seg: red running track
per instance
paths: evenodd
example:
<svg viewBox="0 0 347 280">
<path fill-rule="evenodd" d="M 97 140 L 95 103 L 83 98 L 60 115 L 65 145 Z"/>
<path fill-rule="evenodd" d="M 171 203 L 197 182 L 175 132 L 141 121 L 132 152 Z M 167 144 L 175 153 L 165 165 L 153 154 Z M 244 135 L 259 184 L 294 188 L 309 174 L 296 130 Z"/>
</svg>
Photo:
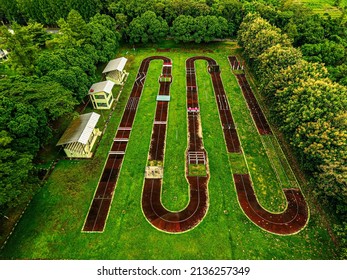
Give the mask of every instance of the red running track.
<svg viewBox="0 0 347 280">
<path fill-rule="evenodd" d="M 140 67 L 130 95 L 117 131 L 102 173 L 89 210 L 82 231 L 87 232 L 103 232 L 107 218 L 113 197 L 118 177 L 126 150 L 127 145 L 130 137 L 132 127 L 135 117 L 142 92 L 144 83 L 148 69 L 150 60 L 145 59 L 142 63 Z"/>
<path fill-rule="evenodd" d="M 142 205 L 143 211 L 148 221 L 155 227 L 160 230 L 171 233 L 181 233 L 193 228 L 198 225 L 205 216 L 208 208 L 208 194 L 207 187 L 209 176 L 190 176 L 186 172 L 186 177 L 190 187 L 190 199 L 186 208 L 178 212 L 172 212 L 168 210 L 162 205 L 161 200 L 162 179 L 145 178 L 142 200 Z M 207 165 L 207 155 L 204 149 L 202 138 L 199 133 L 200 120 L 199 113 L 195 108 L 199 108 L 196 85 L 194 61 L 193 60 L 191 68 L 194 73 L 187 71 L 186 77 L 187 83 L 187 88 L 193 88 L 196 90 L 187 90 L 188 138 L 188 147 L 186 155 L 186 170 L 189 171 L 190 156 L 200 154 L 199 160 L 196 157 L 194 162 Z M 153 127 L 151 143 L 148 159 L 151 160 L 163 161 L 164 157 L 168 103 L 169 102 L 157 102 L 156 114 Z M 155 56 L 151 59 L 163 59 L 164 63 L 162 77 L 171 77 L 171 67 L 164 66 L 172 63 L 168 58 Z M 160 86 L 159 95 L 169 95 L 169 91 L 171 79 L 170 82 L 160 82 Z M 194 106 L 194 110 L 188 110 L 188 108 Z M 187 60 L 187 65 L 190 64 L 191 60 Z"/>
<path fill-rule="evenodd" d="M 237 78 L 240 87 L 243 93 L 244 97 L 246 101 L 252 117 L 255 123 L 258 130 L 259 134 L 264 135 L 268 134 L 272 134 L 271 129 L 262 111 L 246 78 L 245 74 L 235 74 Z M 240 64 L 235 56 L 229 56 L 228 58 L 231 66 Z"/>
<path fill-rule="evenodd" d="M 262 207 L 257 200 L 249 174 L 235 174 L 233 175 L 239 202 L 244 212 L 251 221 L 260 227 L 272 233 L 283 235 L 293 234 L 298 232 L 307 225 L 308 217 L 308 208 L 302 193 L 300 189 L 283 189 L 288 204 L 286 210 L 281 213 L 273 213 L 269 212 Z"/>
<path fill-rule="evenodd" d="M 308 221 L 309 213 L 308 207 L 300 188 L 283 189 L 287 202 L 287 209 L 281 213 L 271 213 L 264 209 L 259 203 L 256 197 L 249 174 L 233 174 L 235 184 L 240 205 L 244 212 L 251 221 L 268 232 L 284 235 L 293 234 L 298 232 L 305 227 Z M 238 74 L 236 75 L 252 117 L 260 135 L 272 134 L 271 129 L 253 93 L 244 74 Z M 237 57 L 233 56 L 228 57 L 231 66 L 238 65 Z"/>
</svg>

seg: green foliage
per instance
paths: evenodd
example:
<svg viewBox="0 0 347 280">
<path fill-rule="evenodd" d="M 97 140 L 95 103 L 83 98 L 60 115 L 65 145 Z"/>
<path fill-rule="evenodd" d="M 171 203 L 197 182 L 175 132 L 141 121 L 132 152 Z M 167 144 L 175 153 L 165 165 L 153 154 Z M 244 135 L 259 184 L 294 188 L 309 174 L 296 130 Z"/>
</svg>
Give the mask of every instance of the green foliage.
<svg viewBox="0 0 347 280">
<path fill-rule="evenodd" d="M 141 16 L 143 14 L 148 11 L 154 11 L 154 3 L 158 1 L 152 0 L 147 1 L 127 0 L 119 0 L 117 1 L 112 1 L 109 6 L 109 10 L 111 11 L 113 15 L 119 14 L 123 14 L 125 15 L 131 20 Z"/>
<path fill-rule="evenodd" d="M 49 125 L 49 121 L 56 119 L 72 111 L 73 107 L 76 103 L 72 97 L 72 93 L 68 91 L 59 84 L 47 78 L 38 79 L 33 77 L 16 77 L 2 79 L 0 83 L 0 147 L 0 187 L 1 191 L 0 200 L 0 206 L 14 206 L 27 200 L 33 193 L 38 184 L 33 168 L 32 160 L 41 146 L 51 139 L 51 129 Z"/>
<path fill-rule="evenodd" d="M 347 222 L 344 221 L 341 225 L 335 225 L 334 230 L 337 235 L 341 241 L 340 248 L 340 256 L 341 260 L 346 260 L 347 258 Z"/>
<path fill-rule="evenodd" d="M 190 16 L 180 15 L 173 21 L 173 25 L 171 28 L 171 34 L 176 42 L 190 42 L 194 40 L 194 36 L 196 29 L 195 22 L 194 18 Z"/>
<path fill-rule="evenodd" d="M 96 14 L 90 21 L 87 25 L 90 31 L 90 36 L 87 41 L 90 45 L 93 45 L 97 53 L 98 61 L 104 63 L 109 61 L 114 55 L 119 46 L 120 34 L 115 30 L 116 24 L 115 20 L 109 16 L 105 15 Z"/>
<path fill-rule="evenodd" d="M 37 43 L 37 38 L 35 38 L 36 33 L 31 33 L 30 25 L 27 27 L 22 27 L 17 24 L 13 24 L 12 26 L 14 34 L 8 30 L 6 26 L 0 27 L 0 35 L 3 41 L 3 45 L 5 49 L 11 50 L 8 56 L 9 58 L 8 62 L 12 68 L 21 73 L 27 75 L 31 75 L 34 70 L 33 65 L 38 53 L 39 49 L 39 43 Z"/>
<path fill-rule="evenodd" d="M 75 99 L 79 101 L 83 99 L 87 93 L 89 85 L 95 80 L 95 73 L 96 69 L 95 65 L 96 61 L 96 54 L 93 47 L 91 47 L 91 53 L 88 54 L 87 48 L 75 49 L 70 48 L 66 49 L 62 49 L 50 50 L 40 53 L 35 65 L 36 72 L 40 77 L 49 76 L 52 80 L 57 82 L 64 86 L 67 89 L 72 91 Z"/>
<path fill-rule="evenodd" d="M 327 78 L 328 76 L 328 69 L 321 64 L 308 62 L 304 60 L 300 60 L 295 64 L 283 69 L 278 73 L 274 73 L 274 75 L 267 85 L 263 85 L 263 92 L 265 96 L 272 100 L 275 108 L 278 101 L 276 98 L 276 91 L 280 91 L 286 88 L 292 84 L 297 85 L 303 80 L 310 78 L 316 79 Z"/>
<path fill-rule="evenodd" d="M 273 79 L 273 76 L 279 73 L 283 69 L 287 68 L 288 66 L 295 65 L 302 57 L 301 51 L 290 46 L 288 47 L 284 47 L 278 44 L 271 47 L 266 50 L 260 55 L 258 57 L 257 72 L 260 79 L 263 87 L 267 86 L 269 82 Z"/>
<path fill-rule="evenodd" d="M 212 8 L 211 14 L 216 16 L 220 16 L 226 19 L 228 23 L 228 34 L 232 36 L 235 36 L 240 24 L 241 24 L 244 14 L 242 3 L 236 0 L 219 0 L 221 1 L 216 1 L 212 4 Z"/>
<path fill-rule="evenodd" d="M 325 40 L 324 42 L 316 44 L 305 44 L 301 47 L 304 57 L 307 61 L 321 62 L 327 65 L 335 66 L 340 64 L 344 61 L 346 56 L 345 47 L 341 44 L 333 41 Z"/>
<path fill-rule="evenodd" d="M 91 36 L 90 35 L 89 30 L 87 24 L 79 13 L 75 10 L 71 10 L 68 15 L 66 20 L 62 18 L 57 22 L 60 28 L 60 32 L 59 36 L 55 37 L 54 41 L 58 43 L 61 47 L 79 47 L 83 45 L 87 37 Z"/>
<path fill-rule="evenodd" d="M 193 41 L 197 43 L 205 42 L 209 42 L 215 39 L 220 38 L 225 38 L 228 31 L 228 24 L 226 19 L 222 17 L 210 16 L 200 16 L 195 18 L 188 16 L 181 15 L 174 20 L 173 25 L 171 29 L 171 34 L 176 42 L 182 41 L 183 42 L 189 42 Z"/>
<path fill-rule="evenodd" d="M 3 22 L 13 22 L 15 21 L 21 23 L 23 19 L 22 19 L 17 2 L 18 1 L 0 0 L 0 20 Z"/>
<path fill-rule="evenodd" d="M 281 33 L 281 30 L 273 26 L 267 21 L 260 17 L 255 14 L 248 14 L 245 18 L 243 22 L 240 26 L 238 33 L 238 41 L 240 45 L 244 48 L 245 53 L 248 57 L 252 59 L 256 59 L 260 55 L 269 48 L 277 44 L 279 44 L 285 47 L 290 46 L 290 42 L 287 36 Z"/>
<path fill-rule="evenodd" d="M 293 145 L 304 154 L 307 164 L 304 165 L 311 168 L 319 166 L 324 162 L 329 162 L 335 158 L 340 159 L 347 157 L 347 132 L 347 127 L 340 122 L 341 117 L 345 115 L 345 111 L 347 107 L 347 89 L 337 84 L 333 84 L 329 79 L 321 80 L 307 79 L 306 81 L 302 81 L 297 85 L 289 87 L 284 90 L 277 93 L 280 106 L 278 109 L 278 115 L 283 121 L 282 129 L 291 140 Z"/>
<path fill-rule="evenodd" d="M 343 64 L 336 67 L 329 67 L 330 78 L 334 81 L 338 82 L 343 85 L 346 86 L 347 86 L 347 64 Z"/>
<path fill-rule="evenodd" d="M 13 140 L 5 130 L 0 130 L 0 135 L 0 206 L 15 206 L 27 200 L 32 195 L 34 190 L 37 186 L 37 182 L 33 181 L 31 174 L 33 167 L 31 163 L 32 157 L 30 154 L 18 152 L 11 148 L 11 143 Z"/>
<path fill-rule="evenodd" d="M 209 42 L 213 40 L 214 39 L 224 38 L 227 33 L 227 28 L 228 24 L 226 19 L 222 17 L 210 16 L 200 16 L 196 18 L 195 17 L 195 21 L 196 31 L 194 35 L 193 35 L 195 43 L 205 42 Z"/>
<path fill-rule="evenodd" d="M 94 15 L 100 11 L 102 7 L 100 0 L 34 0 L 16 0 L 10 2 L 16 2 L 20 14 L 22 14 L 26 21 L 33 20 L 40 23 L 45 24 L 54 24 L 61 18 L 66 18 L 68 14 L 71 10 L 75 10 L 79 12 L 84 20 L 87 20 Z M 7 20 L 11 20 L 15 14 L 15 9 L 7 16 Z"/>
<path fill-rule="evenodd" d="M 140 17 L 133 19 L 130 23 L 127 33 L 129 37 L 129 41 L 132 43 L 140 43 L 157 42 L 165 38 L 167 34 L 169 29 L 166 21 L 161 18 L 162 17 L 157 17 L 155 13 L 151 11 L 147 11 Z"/>
</svg>

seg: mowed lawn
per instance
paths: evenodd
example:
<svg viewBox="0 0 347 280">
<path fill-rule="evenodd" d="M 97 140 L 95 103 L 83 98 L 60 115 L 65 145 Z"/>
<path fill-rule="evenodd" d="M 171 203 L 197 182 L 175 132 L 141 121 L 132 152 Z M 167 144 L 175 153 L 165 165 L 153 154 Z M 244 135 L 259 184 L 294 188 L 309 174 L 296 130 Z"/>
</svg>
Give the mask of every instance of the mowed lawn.
<svg viewBox="0 0 347 280">
<path fill-rule="evenodd" d="M 341 3 L 339 8 L 335 6 L 334 7 L 335 0 L 291 0 L 292 3 L 302 4 L 310 8 L 316 13 L 323 15 L 326 13 L 330 15 L 331 17 L 336 18 L 341 16 L 342 14 L 342 9 L 340 8 L 347 6 L 347 0 L 341 0 Z"/>
<path fill-rule="evenodd" d="M 283 210 L 286 204 L 281 188 L 284 183 L 277 181 L 271 162 L 253 123 L 239 87 L 235 78 L 231 72 L 227 57 L 238 50 L 232 42 L 207 45 L 206 47 L 180 47 L 173 44 L 170 52 L 158 53 L 155 47 L 140 49 L 124 48 L 116 56 L 126 56 L 129 60 L 128 67 L 130 74 L 116 109 L 94 159 L 90 160 L 71 160 L 60 161 L 48 181 L 34 198 L 5 247 L 0 253 L 1 259 L 208 259 L 331 259 L 335 257 L 333 243 L 315 206 L 303 187 L 304 193 L 308 199 L 311 214 L 309 223 L 306 228 L 296 235 L 288 236 L 280 236 L 268 233 L 254 225 L 243 213 L 239 206 L 235 189 L 232 179 L 232 172 L 246 172 L 250 170 L 259 202 L 270 211 L 275 212 Z M 187 142 L 185 71 L 185 62 L 187 58 L 197 55 L 205 55 L 213 58 L 220 64 L 223 82 L 226 90 L 246 158 L 247 165 L 242 157 L 227 154 L 211 82 L 205 61 L 197 61 L 197 76 L 204 143 L 208 155 L 210 175 L 209 190 L 209 200 L 210 204 L 207 215 L 200 225 L 191 231 L 180 234 L 169 234 L 158 231 L 146 221 L 141 208 L 141 196 L 156 104 L 155 99 L 159 89 L 158 78 L 161 72 L 162 61 L 151 61 L 144 90 L 142 95 L 105 230 L 103 233 L 82 233 L 81 230 L 108 152 L 141 61 L 148 56 L 160 54 L 170 57 L 173 61 L 171 95 L 164 167 L 164 182 L 161 202 L 170 210 L 177 211 L 185 207 L 189 199 L 189 191 L 185 175 L 185 153 Z"/>
</svg>

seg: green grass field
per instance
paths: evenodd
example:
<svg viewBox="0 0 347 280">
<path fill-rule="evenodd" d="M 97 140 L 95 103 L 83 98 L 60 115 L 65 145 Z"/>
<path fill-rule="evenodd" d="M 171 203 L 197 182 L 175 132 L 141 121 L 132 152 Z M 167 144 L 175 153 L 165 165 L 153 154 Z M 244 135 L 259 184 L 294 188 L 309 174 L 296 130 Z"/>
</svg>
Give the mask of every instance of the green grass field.
<svg viewBox="0 0 347 280">
<path fill-rule="evenodd" d="M 209 186 L 209 210 L 201 224 L 192 231 L 181 234 L 169 234 L 158 231 L 147 222 L 141 210 L 141 196 L 156 104 L 156 97 L 159 87 L 158 78 L 161 73 L 162 61 L 151 62 L 136 118 L 104 233 L 81 233 L 82 227 L 108 152 L 141 61 L 146 57 L 157 54 L 155 46 L 136 50 L 124 48 L 116 56 L 128 56 L 130 75 L 95 157 L 91 160 L 61 160 L 48 181 L 34 198 L 6 246 L 0 253 L 0 259 L 189 259 L 335 259 L 334 245 L 311 198 L 307 196 L 311 214 L 308 226 L 298 234 L 290 236 L 280 236 L 267 233 L 250 222 L 239 206 L 231 172 L 245 172 L 250 171 L 259 202 L 271 212 L 284 210 L 285 201 L 281 188 L 296 180 L 277 142 L 273 139 L 267 139 L 265 145 L 257 132 L 238 84 L 231 72 L 227 56 L 239 51 L 232 42 L 216 43 L 205 46 L 177 46 L 171 42 L 166 42 L 159 47 L 173 47 L 169 53 L 158 53 L 169 57 L 173 60 L 171 95 L 164 167 L 164 180 L 162 198 L 163 205 L 173 211 L 181 210 L 188 202 L 188 186 L 185 176 L 185 154 L 187 140 L 185 74 L 185 60 L 194 55 L 207 55 L 215 59 L 220 65 L 224 85 L 238 130 L 245 157 L 227 154 L 210 78 L 204 61 L 197 61 L 197 77 L 204 144 L 208 154 L 210 179 Z"/>
<path fill-rule="evenodd" d="M 334 4 L 335 0 L 292 0 L 293 4 L 294 3 L 302 4 L 310 8 L 316 13 L 323 15 L 324 13 L 328 13 L 330 15 L 334 18 L 341 16 L 342 12 L 340 8 L 341 7 L 343 7 L 347 6 L 347 0 L 342 0 L 340 6 L 340 7 L 338 7 L 334 6 Z"/>
</svg>

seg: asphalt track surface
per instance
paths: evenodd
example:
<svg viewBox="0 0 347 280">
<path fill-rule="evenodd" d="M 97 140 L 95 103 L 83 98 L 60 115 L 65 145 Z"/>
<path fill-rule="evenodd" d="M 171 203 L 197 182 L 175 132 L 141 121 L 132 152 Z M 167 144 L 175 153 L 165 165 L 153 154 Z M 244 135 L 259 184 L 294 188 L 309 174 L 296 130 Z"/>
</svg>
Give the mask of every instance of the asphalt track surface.
<svg viewBox="0 0 347 280">
<path fill-rule="evenodd" d="M 287 208 L 281 213 L 271 213 L 264 209 L 259 203 L 256 197 L 250 176 L 249 174 L 233 174 L 235 184 L 240 205 L 244 212 L 252 222 L 269 232 L 282 235 L 294 234 L 300 231 L 308 223 L 309 212 L 307 204 L 300 189 L 298 188 L 283 189 L 287 202 Z M 272 134 L 271 129 L 258 103 L 244 74 L 236 74 L 237 79 L 246 101 L 252 117 L 260 135 L 265 135 Z M 238 64 L 237 58 L 233 55 L 228 57 L 232 69 L 236 68 Z"/>
</svg>

